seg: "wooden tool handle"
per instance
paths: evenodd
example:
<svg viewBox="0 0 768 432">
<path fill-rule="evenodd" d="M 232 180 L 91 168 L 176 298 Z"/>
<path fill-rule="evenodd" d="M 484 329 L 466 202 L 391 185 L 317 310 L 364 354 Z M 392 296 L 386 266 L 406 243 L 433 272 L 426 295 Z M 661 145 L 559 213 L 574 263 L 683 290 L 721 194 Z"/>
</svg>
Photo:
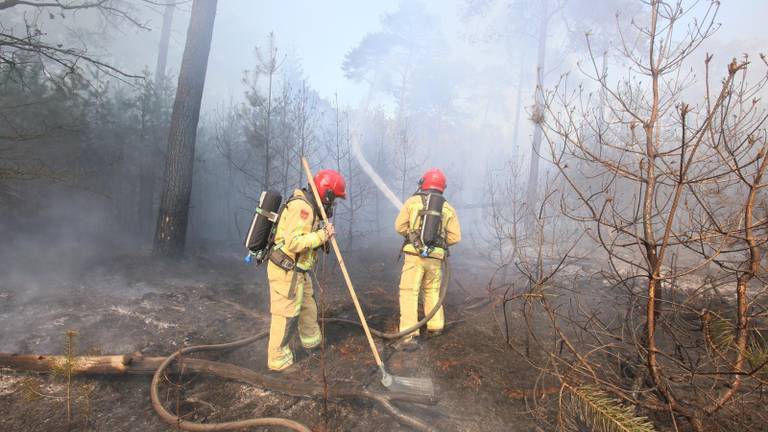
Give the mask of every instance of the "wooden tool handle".
<svg viewBox="0 0 768 432">
<path fill-rule="evenodd" d="M 367 338 L 372 352 L 379 367 L 383 367 L 383 363 L 380 357 L 355 291 L 352 282 L 348 273 L 339 248 L 335 236 L 330 239 L 334 251 L 338 261 L 347 286 L 353 302 Z M 310 167 L 306 158 L 302 157 L 302 164 L 315 199 L 320 211 L 323 220 L 326 224 L 329 223 L 321 198 L 315 184 Z"/>
</svg>

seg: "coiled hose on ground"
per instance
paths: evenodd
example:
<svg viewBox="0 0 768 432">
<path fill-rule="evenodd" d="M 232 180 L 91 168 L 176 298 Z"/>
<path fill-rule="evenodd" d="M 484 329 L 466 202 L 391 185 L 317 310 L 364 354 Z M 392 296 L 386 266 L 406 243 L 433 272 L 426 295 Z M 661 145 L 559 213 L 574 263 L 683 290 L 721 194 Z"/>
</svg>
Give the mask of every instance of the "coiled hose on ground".
<svg viewBox="0 0 768 432">
<path fill-rule="evenodd" d="M 205 424 L 184 420 L 168 411 L 160 401 L 158 391 L 160 379 L 173 361 L 183 355 L 197 352 L 230 350 L 242 347 L 266 337 L 269 332 L 262 333 L 240 340 L 228 343 L 193 346 L 184 348 L 169 356 L 156 370 L 151 381 L 150 394 L 153 407 L 162 420 L 183 430 L 197 432 L 225 431 L 260 426 L 281 426 L 299 432 L 313 432 L 309 428 L 298 422 L 288 419 L 272 417 L 253 418 L 244 420 L 219 423 L 213 423 Z M 443 271 L 438 300 L 432 310 L 423 317 L 418 323 L 411 327 L 395 333 L 389 333 L 371 328 L 371 333 L 379 338 L 391 340 L 400 338 L 417 330 L 427 323 L 440 309 L 445 299 L 450 278 L 450 266 L 446 258 L 442 263 Z M 433 429 L 429 426 L 417 420 L 402 414 L 387 400 L 365 391 L 362 395 L 368 397 L 376 401 L 400 422 L 408 425 L 418 430 L 429 431 Z M 360 322 L 337 318 L 325 318 L 325 322 L 338 322 L 361 326 Z"/>
<path fill-rule="evenodd" d="M 252 337 L 228 343 L 194 346 L 184 348 L 169 356 L 157 369 L 153 375 L 150 388 L 150 394 L 153 407 L 159 416 L 167 423 L 172 424 L 183 430 L 201 432 L 232 430 L 257 426 L 281 426 L 299 432 L 313 432 L 309 428 L 300 423 L 289 419 L 269 417 L 255 418 L 230 422 L 207 424 L 199 423 L 183 420 L 178 416 L 167 411 L 160 401 L 158 393 L 158 386 L 160 382 L 160 378 L 172 362 L 182 355 L 196 352 L 228 350 L 238 348 L 264 338 L 269 333 L 263 332 Z"/>
</svg>

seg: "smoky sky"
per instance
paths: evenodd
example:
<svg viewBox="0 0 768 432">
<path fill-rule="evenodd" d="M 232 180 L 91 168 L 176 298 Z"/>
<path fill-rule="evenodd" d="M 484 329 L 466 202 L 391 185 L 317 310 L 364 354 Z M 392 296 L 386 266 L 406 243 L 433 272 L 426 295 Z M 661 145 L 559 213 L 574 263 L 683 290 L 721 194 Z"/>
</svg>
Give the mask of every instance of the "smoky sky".
<svg viewBox="0 0 768 432">
<path fill-rule="evenodd" d="M 290 60 L 322 98 L 330 100 L 337 96 L 342 105 L 357 108 L 369 94 L 369 83 L 347 79 L 342 68 L 345 56 L 369 34 L 381 32 L 387 15 L 419 3 L 430 17 L 424 24 L 441 37 L 445 55 L 453 60 L 451 73 L 434 74 L 433 80 L 441 80 L 458 89 L 455 101 L 467 122 L 492 127 L 499 140 L 510 141 L 509 131 L 516 108 L 517 87 L 523 85 L 523 108 L 532 105 L 536 67 L 535 53 L 537 21 L 531 20 L 529 29 L 518 21 L 526 19 L 525 10 L 517 5 L 527 2 L 494 0 L 480 2 L 467 0 L 384 0 L 365 2 L 350 0 L 332 0 L 328 1 L 298 0 L 279 2 L 260 0 L 221 0 L 218 7 L 202 109 L 207 113 L 225 104 L 236 103 L 243 99 L 243 73 L 255 66 L 254 47 L 265 47 L 268 34 L 274 31 L 280 55 Z M 82 38 L 92 50 L 128 72 L 136 74 L 154 70 L 162 16 L 162 9 L 136 6 L 135 13 L 140 16 L 145 29 L 129 26 L 111 27 L 84 13 L 70 15 L 68 20 L 43 20 L 51 37 L 72 41 Z M 701 58 L 708 52 L 716 54 L 714 65 L 725 65 L 734 57 L 748 52 L 754 59 L 765 45 L 763 24 L 768 17 L 768 3 L 761 0 L 723 0 L 718 16 L 721 29 L 698 50 Z M 600 30 L 615 40 L 617 0 L 588 1 L 600 9 L 574 7 L 565 9 L 555 21 L 567 22 L 568 34 L 564 36 L 561 24 L 550 25 L 548 40 L 551 48 L 569 44 L 568 39 L 580 39 L 580 32 Z M 189 16 L 190 2 L 177 6 L 174 17 L 168 63 L 169 72 L 174 75 L 178 72 Z M 545 85 L 552 85 L 562 73 L 575 71 L 577 62 L 585 60 L 585 52 L 551 49 L 548 53 Z M 478 4 L 496 4 L 493 15 L 474 20 L 467 11 Z M 702 14 L 710 1 L 691 1 L 693 16 Z M 393 100 L 378 93 L 374 103 L 393 109 Z M 525 125 L 519 140 L 530 134 L 530 125 Z M 502 35 L 511 27 L 519 27 L 511 37 Z M 71 36 L 72 29 L 78 29 L 78 37 Z M 517 79 L 522 71 L 523 81 Z M 584 0 L 570 0 L 575 4 Z"/>
<path fill-rule="evenodd" d="M 393 73 L 388 79 L 394 83 L 398 71 L 421 66 L 420 81 L 412 85 L 412 101 L 427 114 L 413 126 L 414 142 L 424 151 L 423 164 L 440 166 L 450 172 L 470 173 L 471 182 L 463 191 L 482 189 L 482 172 L 490 161 L 502 161 L 515 154 L 525 158 L 530 152 L 532 126 L 529 117 L 535 91 L 537 21 L 520 5 L 537 3 L 515 0 L 386 0 L 361 2 L 353 0 L 296 0 L 280 2 L 261 0 L 219 0 L 203 101 L 204 118 L 224 106 L 242 102 L 246 88 L 243 82 L 244 71 L 253 69 L 256 63 L 254 47 L 265 47 L 269 32 L 274 32 L 279 55 L 290 69 L 303 78 L 326 102 L 338 97 L 339 103 L 353 111 L 362 106 L 381 108 L 396 116 L 397 98 L 391 86 L 380 85 L 381 77 L 356 80 L 348 78 L 342 68 L 346 56 L 372 34 L 391 33 L 406 37 L 398 46 L 412 57 L 383 56 L 378 69 Z M 136 5 L 135 12 L 145 24 L 143 29 L 128 25 L 114 26 L 80 12 L 69 15 L 67 20 L 42 18 L 50 37 L 72 42 L 82 38 L 93 52 L 127 72 L 137 74 L 154 71 L 163 9 Z M 577 6 L 564 9 L 549 25 L 545 86 L 551 86 L 567 71 L 578 80 L 577 64 L 586 60 L 586 54 L 577 43 L 588 30 L 616 43 L 616 13 L 623 0 L 571 0 L 565 3 Z M 754 60 L 765 45 L 763 26 L 768 14 L 768 2 L 760 0 L 723 0 L 718 17 L 719 31 L 699 48 L 690 61 L 695 76 L 702 76 L 701 65 L 707 52 L 715 54 L 715 77 L 733 57 L 748 53 Z M 191 2 L 179 4 L 174 17 L 167 71 L 173 76 L 178 73 Z M 417 11 L 420 20 L 410 24 L 419 31 L 407 30 L 392 17 L 404 11 Z M 703 14 L 709 2 L 684 1 L 692 6 L 691 17 Z M 492 5 L 484 16 L 471 13 L 471 9 L 484 4 Z M 515 116 L 521 117 L 520 130 L 514 131 Z M 625 25 L 634 19 L 622 10 Z M 439 122 L 428 121 L 430 114 L 440 118 Z M 579 3 L 598 7 L 578 7 Z"/>
</svg>

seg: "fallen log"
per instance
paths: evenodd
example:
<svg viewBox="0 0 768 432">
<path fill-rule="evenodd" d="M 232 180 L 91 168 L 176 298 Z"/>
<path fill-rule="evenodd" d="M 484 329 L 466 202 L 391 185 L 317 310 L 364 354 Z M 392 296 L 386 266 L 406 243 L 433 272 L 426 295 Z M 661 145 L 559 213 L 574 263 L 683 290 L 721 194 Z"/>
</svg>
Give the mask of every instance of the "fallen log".
<svg viewBox="0 0 768 432">
<path fill-rule="evenodd" d="M 260 387 L 295 397 L 321 398 L 324 394 L 322 385 L 304 381 L 289 380 L 267 376 L 250 369 L 227 363 L 184 357 L 183 366 L 185 372 L 204 373 Z M 144 357 L 140 352 L 123 355 L 95 356 L 77 356 L 70 362 L 73 374 L 86 375 L 153 375 L 157 369 L 169 357 Z M 369 390 L 344 382 L 329 382 L 328 397 L 335 399 L 359 399 L 372 401 L 400 423 L 422 431 L 435 430 L 419 420 L 404 414 L 392 404 L 393 400 L 428 405 L 435 405 L 437 401 L 433 398 L 394 392 L 382 393 Z M 28 371 L 48 373 L 67 362 L 67 356 L 27 355 L 0 353 L 0 368 L 7 368 L 19 371 Z"/>
</svg>

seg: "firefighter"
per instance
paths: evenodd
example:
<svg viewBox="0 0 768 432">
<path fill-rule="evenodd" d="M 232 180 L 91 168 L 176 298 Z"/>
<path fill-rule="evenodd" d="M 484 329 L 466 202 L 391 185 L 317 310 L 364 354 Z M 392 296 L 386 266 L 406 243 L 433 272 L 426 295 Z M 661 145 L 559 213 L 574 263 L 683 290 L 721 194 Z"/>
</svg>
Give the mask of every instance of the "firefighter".
<svg viewBox="0 0 768 432">
<path fill-rule="evenodd" d="M 421 232 L 425 214 L 429 214 L 426 201 L 430 194 L 439 194 L 441 199 L 446 187 L 446 176 L 438 169 L 427 170 L 419 181 L 419 190 L 412 196 L 406 200 L 395 221 L 395 230 L 406 238 L 402 250 L 404 257 L 404 263 L 401 275 L 399 300 L 400 306 L 400 331 L 418 324 L 418 301 L 420 290 L 424 291 L 424 314 L 430 313 L 438 301 L 442 275 L 442 261 L 447 257 L 448 247 L 458 243 L 461 238 L 460 224 L 455 210 L 448 202 L 443 203 L 441 211 L 436 216 L 441 217 L 437 237 L 430 248 L 424 244 Z M 437 335 L 442 332 L 444 325 L 443 307 L 427 322 L 428 335 Z M 404 337 L 397 343 L 396 348 L 408 351 L 417 348 L 418 329 L 411 334 Z"/>
<path fill-rule="evenodd" d="M 293 335 L 297 330 L 302 346 L 310 352 L 320 345 L 322 337 L 317 318 L 317 308 L 313 293 L 311 278 L 308 272 L 316 262 L 318 249 L 334 236 L 335 230 L 332 224 L 321 226 L 322 219 L 311 189 L 295 189 L 291 198 L 287 201 L 278 221 L 272 251 L 269 256 L 267 272 L 270 289 L 270 309 L 271 317 L 268 347 L 268 369 L 272 371 L 287 372 L 293 371 L 294 354 L 288 346 Z M 333 203 L 336 198 L 346 198 L 345 182 L 340 173 L 328 169 L 317 172 L 314 182 L 321 197 L 322 203 L 330 218 Z"/>
</svg>

